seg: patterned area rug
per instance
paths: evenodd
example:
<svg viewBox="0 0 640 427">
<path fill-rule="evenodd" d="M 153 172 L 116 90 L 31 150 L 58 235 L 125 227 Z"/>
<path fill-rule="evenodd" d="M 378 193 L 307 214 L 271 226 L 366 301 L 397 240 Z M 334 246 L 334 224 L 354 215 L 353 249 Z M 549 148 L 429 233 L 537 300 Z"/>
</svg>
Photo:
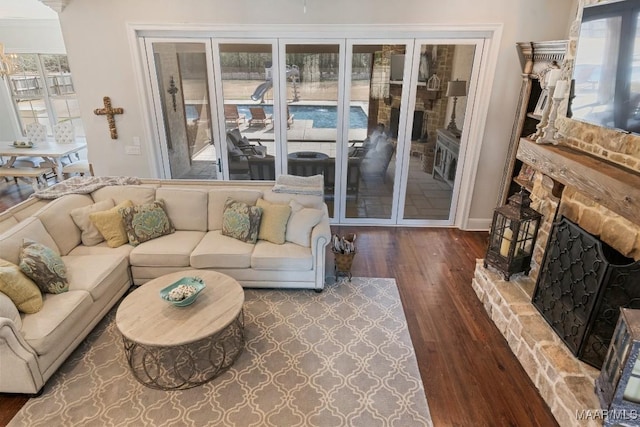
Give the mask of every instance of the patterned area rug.
<svg viewBox="0 0 640 427">
<path fill-rule="evenodd" d="M 49 381 L 40 397 L 31 399 L 8 425 L 13 426 L 157 426 L 174 425 L 213 426 L 432 426 L 431 419 L 397 288 L 393 279 L 353 278 L 353 282 L 342 281 L 330 285 L 321 293 L 305 290 L 246 290 L 245 315 L 246 347 L 235 364 L 221 376 L 202 386 L 182 391 L 166 392 L 147 388 L 136 381 L 128 370 L 120 335 L 114 323 L 114 310 L 103 320 Z"/>
</svg>

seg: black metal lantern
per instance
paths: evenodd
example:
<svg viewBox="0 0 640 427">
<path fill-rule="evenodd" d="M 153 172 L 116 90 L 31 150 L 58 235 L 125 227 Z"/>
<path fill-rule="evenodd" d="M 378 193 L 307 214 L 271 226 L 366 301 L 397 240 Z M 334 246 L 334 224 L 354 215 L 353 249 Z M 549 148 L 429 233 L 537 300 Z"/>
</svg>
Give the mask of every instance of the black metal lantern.
<svg viewBox="0 0 640 427">
<path fill-rule="evenodd" d="M 605 412 L 604 426 L 637 426 L 640 421 L 640 363 L 639 359 L 640 345 L 640 310 L 621 308 L 621 312 L 600 374 L 595 383 L 595 391 Z"/>
<path fill-rule="evenodd" d="M 523 189 L 508 198 L 508 204 L 495 209 L 488 248 L 484 263 L 485 268 L 489 265 L 493 267 L 503 274 L 504 279 L 508 281 L 511 275 L 520 272 L 529 273 L 532 255 L 542 215 L 530 207 L 531 200 L 527 191 Z"/>
</svg>

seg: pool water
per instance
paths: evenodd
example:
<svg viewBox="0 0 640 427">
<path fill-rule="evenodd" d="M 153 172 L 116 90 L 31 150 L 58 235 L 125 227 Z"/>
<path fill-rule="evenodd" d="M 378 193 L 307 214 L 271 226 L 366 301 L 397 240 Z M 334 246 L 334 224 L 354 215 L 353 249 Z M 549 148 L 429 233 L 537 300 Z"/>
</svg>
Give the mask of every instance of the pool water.
<svg viewBox="0 0 640 427">
<path fill-rule="evenodd" d="M 313 120 L 313 128 L 337 128 L 337 106 L 319 106 L 297 105 L 291 105 L 289 108 L 290 114 L 294 115 L 294 120 Z M 350 106 L 350 129 L 367 129 L 368 118 L 366 114 L 360 106 Z M 260 105 L 238 105 L 238 112 L 245 115 L 247 119 L 251 118 L 249 108 Z M 273 114 L 273 107 L 270 105 L 264 105 L 263 107 L 266 114 Z"/>
</svg>

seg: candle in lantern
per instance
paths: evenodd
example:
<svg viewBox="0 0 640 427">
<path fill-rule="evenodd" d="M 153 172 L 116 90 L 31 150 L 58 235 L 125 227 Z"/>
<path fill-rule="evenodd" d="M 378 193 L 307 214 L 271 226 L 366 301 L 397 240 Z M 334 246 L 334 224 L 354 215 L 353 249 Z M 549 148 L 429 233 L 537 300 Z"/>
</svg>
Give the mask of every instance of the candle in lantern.
<svg viewBox="0 0 640 427">
<path fill-rule="evenodd" d="M 511 229 L 507 227 L 504 231 L 500 249 L 500 255 L 504 257 L 508 257 L 509 249 L 513 235 L 513 233 Z"/>
</svg>

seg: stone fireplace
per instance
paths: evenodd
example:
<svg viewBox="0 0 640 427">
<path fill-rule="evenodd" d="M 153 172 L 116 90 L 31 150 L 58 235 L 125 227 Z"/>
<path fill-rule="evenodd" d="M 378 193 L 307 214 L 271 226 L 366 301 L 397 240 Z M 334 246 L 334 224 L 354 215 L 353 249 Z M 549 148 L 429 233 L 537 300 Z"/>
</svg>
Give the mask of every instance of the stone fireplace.
<svg viewBox="0 0 640 427">
<path fill-rule="evenodd" d="M 530 276 L 519 275 L 506 282 L 499 273 L 483 267 L 482 260 L 478 261 L 472 285 L 487 312 L 504 336 L 510 347 L 562 426 L 601 426 L 602 419 L 578 420 L 577 413 L 581 411 L 597 411 L 601 407 L 593 388 L 599 370 L 580 360 L 572 352 L 546 321 L 532 302 L 537 280 L 540 275 L 553 223 L 564 217 L 592 236 L 631 260 L 640 261 L 640 136 L 598 127 L 566 118 L 562 112 L 567 110 L 566 99 L 560 106 L 556 125 L 559 131 L 558 145 L 538 145 L 526 139 L 520 141 L 516 157 L 528 166 L 526 180 L 532 183 L 531 207 L 544 215 L 534 252 Z M 601 2 L 601 0 L 580 0 L 576 20 L 570 31 L 570 38 L 562 69 L 562 78 L 567 80 L 571 78 L 583 6 Z M 634 295 L 627 295 L 626 299 L 635 299 Z"/>
</svg>

